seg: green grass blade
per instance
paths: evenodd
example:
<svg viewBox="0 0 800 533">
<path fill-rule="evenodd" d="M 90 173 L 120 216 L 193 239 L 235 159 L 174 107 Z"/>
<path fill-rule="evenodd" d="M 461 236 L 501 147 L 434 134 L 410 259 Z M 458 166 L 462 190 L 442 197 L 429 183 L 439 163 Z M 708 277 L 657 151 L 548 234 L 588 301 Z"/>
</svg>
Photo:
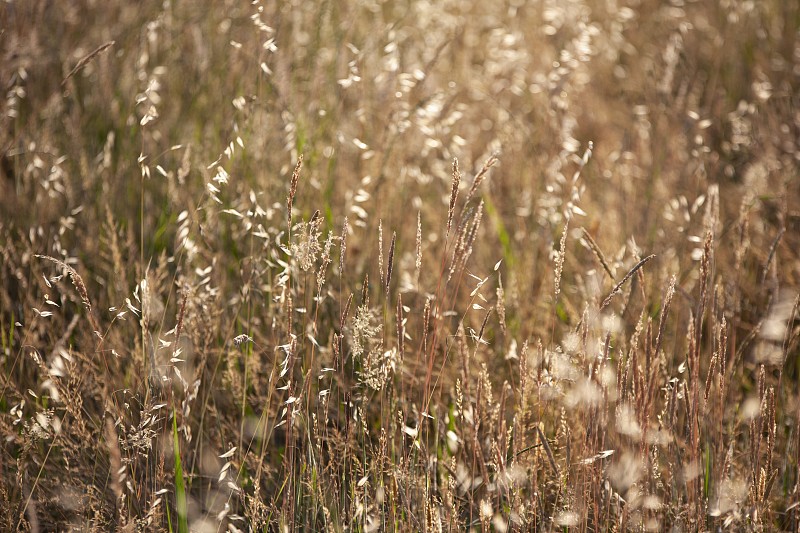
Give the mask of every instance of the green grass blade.
<svg viewBox="0 0 800 533">
<path fill-rule="evenodd" d="M 187 503 L 185 489 L 183 473 L 180 454 L 179 440 L 178 436 L 176 418 L 174 408 L 173 411 L 173 440 L 175 460 L 175 465 L 174 469 L 175 473 L 176 500 L 178 533 L 188 533 Z"/>
</svg>

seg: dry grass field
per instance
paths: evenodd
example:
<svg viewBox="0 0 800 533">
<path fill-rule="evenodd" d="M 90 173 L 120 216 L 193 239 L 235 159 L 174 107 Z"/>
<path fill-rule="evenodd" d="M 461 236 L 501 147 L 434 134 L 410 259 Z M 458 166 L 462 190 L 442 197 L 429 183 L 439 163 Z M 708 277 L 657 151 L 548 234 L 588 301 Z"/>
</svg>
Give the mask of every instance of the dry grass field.
<svg viewBox="0 0 800 533">
<path fill-rule="evenodd" d="M 753 531 L 800 530 L 800 3 L 787 0 L 209 0 L 75 1 L 5 0 L 0 7 L 0 78 L 4 91 L 0 155 L 0 531 L 130 532 Z"/>
</svg>

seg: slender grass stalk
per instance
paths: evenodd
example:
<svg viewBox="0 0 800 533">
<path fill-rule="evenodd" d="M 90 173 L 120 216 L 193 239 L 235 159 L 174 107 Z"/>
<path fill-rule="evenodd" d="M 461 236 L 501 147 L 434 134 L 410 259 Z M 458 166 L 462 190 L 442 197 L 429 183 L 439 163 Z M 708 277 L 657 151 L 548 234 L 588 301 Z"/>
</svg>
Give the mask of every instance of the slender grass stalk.
<svg viewBox="0 0 800 533">
<path fill-rule="evenodd" d="M 189 533 L 188 520 L 188 511 L 187 500 L 183 470 L 182 466 L 176 414 L 173 408 L 172 417 L 172 428 L 174 455 L 174 474 L 176 505 L 178 533 Z"/>
</svg>

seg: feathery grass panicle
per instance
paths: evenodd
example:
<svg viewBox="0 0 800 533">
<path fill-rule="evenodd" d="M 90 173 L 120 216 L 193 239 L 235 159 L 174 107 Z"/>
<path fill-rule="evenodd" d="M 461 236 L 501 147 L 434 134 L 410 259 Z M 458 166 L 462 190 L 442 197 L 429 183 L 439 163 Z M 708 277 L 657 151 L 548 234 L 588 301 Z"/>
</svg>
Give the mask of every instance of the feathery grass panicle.
<svg viewBox="0 0 800 533">
<path fill-rule="evenodd" d="M 319 241 L 321 234 L 321 226 L 323 221 L 318 210 L 314 214 L 309 222 L 304 222 L 298 225 L 301 230 L 299 237 L 291 242 L 292 255 L 297 261 L 302 271 L 307 272 L 313 267 L 323 249 Z"/>
<path fill-rule="evenodd" d="M 570 219 L 568 215 L 565 220 L 562 235 L 560 240 L 559 249 L 556 254 L 555 262 L 554 281 L 555 288 L 554 293 L 554 301 L 558 301 L 561 290 L 561 281 L 566 251 L 566 243 Z"/>
<path fill-rule="evenodd" d="M 36 257 L 47 260 L 54 263 L 67 272 L 73 285 L 77 291 L 80 298 L 87 310 L 87 316 L 95 334 L 98 338 L 102 338 L 102 330 L 93 312 L 92 304 L 89 298 L 87 289 L 82 278 L 74 268 L 62 261 L 56 258 L 50 256 L 37 254 Z"/>
<path fill-rule="evenodd" d="M 82 278 L 73 267 L 58 259 L 50 256 L 37 254 L 36 258 L 44 259 L 54 263 L 67 272 L 73 285 L 77 291 L 80 298 L 83 303 L 90 312 L 92 309 L 92 305 L 89 299 L 87 290 Z"/>
<path fill-rule="evenodd" d="M 422 265 L 422 233 L 421 214 L 418 210 L 417 215 L 417 227 L 415 241 L 415 259 L 414 282 L 414 287 L 419 291 L 419 284 Z"/>
</svg>

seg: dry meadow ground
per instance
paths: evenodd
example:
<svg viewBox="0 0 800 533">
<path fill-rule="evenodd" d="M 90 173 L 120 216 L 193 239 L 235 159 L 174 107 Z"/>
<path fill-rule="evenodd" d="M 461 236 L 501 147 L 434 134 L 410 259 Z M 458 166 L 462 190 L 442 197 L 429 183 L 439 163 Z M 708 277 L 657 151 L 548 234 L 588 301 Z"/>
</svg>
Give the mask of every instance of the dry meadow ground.
<svg viewBox="0 0 800 533">
<path fill-rule="evenodd" d="M 0 144 L 0 531 L 259 531 L 798 531 L 800 524 L 800 2 L 786 0 L 501 0 L 71 1 L 5 0 L 0 8 L 0 76 L 4 92 Z"/>
</svg>

